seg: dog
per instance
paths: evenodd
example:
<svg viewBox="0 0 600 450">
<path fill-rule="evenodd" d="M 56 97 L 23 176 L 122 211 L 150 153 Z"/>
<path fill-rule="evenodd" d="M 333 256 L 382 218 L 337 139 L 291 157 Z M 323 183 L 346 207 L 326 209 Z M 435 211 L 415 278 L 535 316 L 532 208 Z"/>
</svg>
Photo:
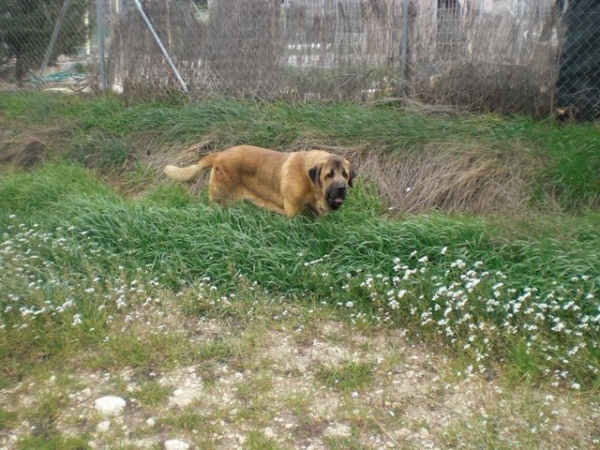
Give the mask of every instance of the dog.
<svg viewBox="0 0 600 450">
<path fill-rule="evenodd" d="M 211 168 L 209 180 L 209 201 L 224 205 L 241 200 L 247 200 L 263 208 L 292 217 L 298 214 L 308 212 L 322 217 L 330 211 L 339 209 L 345 201 L 348 189 L 353 185 L 354 172 L 349 162 L 342 157 L 319 150 L 302 151 L 286 153 L 248 145 L 242 145 L 206 155 L 197 164 L 182 168 L 171 165 L 164 167 L 164 173 L 170 178 L 177 181 L 190 181 L 198 177 L 204 170 Z"/>
</svg>

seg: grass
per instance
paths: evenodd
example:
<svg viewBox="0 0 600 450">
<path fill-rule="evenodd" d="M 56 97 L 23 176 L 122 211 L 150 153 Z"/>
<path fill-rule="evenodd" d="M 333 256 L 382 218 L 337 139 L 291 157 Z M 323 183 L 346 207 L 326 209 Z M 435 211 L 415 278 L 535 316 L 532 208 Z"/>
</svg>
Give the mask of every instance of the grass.
<svg viewBox="0 0 600 450">
<path fill-rule="evenodd" d="M 350 361 L 337 365 L 321 366 L 317 371 L 317 378 L 327 386 L 347 393 L 359 389 L 364 386 L 369 384 L 372 379 L 372 364 L 361 362 Z"/>
<path fill-rule="evenodd" d="M 310 349 L 323 321 L 333 318 L 370 334 L 382 329 L 447 353 L 457 383 L 499 374 L 509 390 L 517 386 L 544 386 L 597 402 L 600 364 L 599 336 L 600 230 L 597 209 L 600 190 L 595 169 L 600 163 L 593 142 L 596 125 L 556 125 L 519 118 L 425 116 L 389 106 L 366 108 L 351 105 L 297 106 L 216 100 L 205 105 L 123 105 L 111 98 L 86 102 L 24 93 L 1 105 L 0 113 L 10 128 L 52 124 L 51 107 L 60 119 L 71 118 L 75 137 L 58 159 L 27 171 L 6 163 L 0 181 L 0 387 L 15 396 L 22 380 L 59 371 L 114 372 L 125 368 L 144 375 L 141 382 L 111 386 L 124 395 L 131 391 L 138 408 L 156 415 L 173 390 L 158 381 L 159 375 L 182 366 L 195 366 L 208 392 L 219 391 L 224 366 L 247 377 L 234 383 L 237 402 L 202 415 L 187 410 L 160 418 L 161 433 L 174 428 L 190 438 L 199 427 L 218 432 L 237 420 L 251 425 L 244 437 L 247 448 L 287 448 L 263 430 L 277 416 L 271 408 L 281 380 L 300 371 L 295 367 L 274 376 L 268 359 L 261 355 L 273 333 L 290 335 L 290 342 L 302 349 Z M 417 153 L 433 142 L 480 143 L 485 148 L 527 153 L 545 164 L 537 169 L 531 195 L 539 203 L 528 215 L 480 216 L 431 210 L 424 214 L 392 216 L 370 181 L 360 178 L 342 210 L 319 220 L 300 216 L 292 220 L 242 203 L 225 209 L 207 204 L 204 191 L 197 197 L 176 184 L 161 182 L 134 143 L 155 141 L 157 148 L 188 144 L 204 134 L 218 146 L 247 141 L 282 149 L 313 141 L 392 154 Z M 354 392 L 361 398 L 406 362 L 396 345 L 382 361 L 371 358 L 322 361 L 308 368 L 319 386 L 344 395 L 344 407 L 353 412 Z M 61 434 L 55 426 L 74 388 L 66 385 L 59 395 L 52 391 L 12 418 L 13 409 L 0 409 L 0 434 L 25 420 L 42 424 L 43 433 L 24 433 L 20 448 L 81 448 L 84 441 Z M 453 443 L 465 437 L 474 445 L 510 447 L 502 432 L 508 425 L 488 420 L 481 429 L 471 420 L 443 431 Z M 302 416 L 302 431 L 309 439 L 328 425 L 319 415 L 306 417 L 318 392 L 307 398 L 291 391 L 274 402 L 292 416 Z M 356 417 L 346 412 L 353 425 L 352 439 L 329 439 L 329 447 L 362 444 L 353 433 L 372 426 L 368 408 Z M 552 436 L 539 437 L 525 426 L 517 440 L 533 447 Z M 207 448 L 219 448 L 208 431 L 200 436 Z M 363 342 L 354 349 L 370 355 L 376 345 Z M 347 335 L 330 345 L 344 346 L 353 340 Z M 33 108 L 27 122 L 18 122 L 25 115 L 23 105 Z M 389 406 L 389 411 L 403 412 L 402 404 Z M 219 323 L 212 335 L 204 326 Z M 124 196 L 115 183 L 136 196 Z M 534 425 L 533 414 L 523 420 Z"/>
<path fill-rule="evenodd" d="M 484 372 L 494 359 L 511 360 L 529 374 L 565 381 L 559 374 L 566 370 L 573 385 L 596 382 L 598 367 L 596 342 L 598 321 L 597 284 L 600 279 L 600 247 L 593 214 L 551 225 L 553 230 L 532 235 L 502 236 L 502 228 L 481 219 L 425 215 L 394 222 L 377 216 L 376 201 L 359 188 L 345 210 L 317 222 L 308 218 L 288 219 L 243 204 L 226 209 L 189 202 L 182 190 L 178 208 L 151 200 L 127 201 L 94 182 L 84 170 L 71 166 L 51 166 L 32 175 L 18 174 L 6 177 L 0 186 L 5 214 L 2 250 L 7 300 L 4 329 L 28 328 L 19 339 L 19 333 L 10 336 L 12 351 L 22 352 L 33 327 L 46 335 L 41 345 L 33 342 L 28 354 L 48 354 L 75 344 L 65 337 L 75 332 L 83 345 L 98 342 L 110 329 L 107 317 L 132 308 L 139 297 L 152 299 L 155 291 L 193 290 L 196 301 L 189 313 L 202 314 L 218 302 L 225 306 L 236 300 L 228 296 L 246 285 L 286 298 L 325 302 L 346 311 L 350 320 L 400 325 L 432 339 L 443 338 L 448 344 L 469 354 L 479 363 L 470 369 Z M 166 361 L 164 351 L 173 344 L 163 337 L 147 334 L 151 346 L 117 338 L 114 351 L 132 365 Z M 198 349 L 205 356 L 227 357 L 229 350 L 217 346 Z M 556 228 L 577 238 L 565 241 L 556 238 Z M 98 338 L 86 334 L 85 329 L 97 329 Z M 64 179 L 70 183 L 67 190 L 58 189 Z"/>
<path fill-rule="evenodd" d="M 433 147 L 438 152 L 450 151 L 459 154 L 464 150 L 482 156 L 499 153 L 512 156 L 518 166 L 530 167 L 533 171 L 526 197 L 535 206 L 548 207 L 558 205 L 566 211 L 580 211 L 597 206 L 600 198 L 600 186 L 595 175 L 600 169 L 597 147 L 598 125 L 558 125 L 550 121 L 536 122 L 526 118 L 443 113 L 427 114 L 406 110 L 390 104 L 367 107 L 352 104 L 306 105 L 279 103 L 267 104 L 258 102 L 217 99 L 196 105 L 176 104 L 123 104 L 114 96 L 87 102 L 74 97 L 32 92 L 15 94 L 2 93 L 0 112 L 7 125 L 19 129 L 59 126 L 70 130 L 73 135 L 50 150 L 73 162 L 114 174 L 117 170 L 124 178 L 136 174 L 128 169 L 145 160 L 154 160 L 161 165 L 174 147 L 183 148 L 203 140 L 209 148 L 220 148 L 245 143 L 285 150 L 323 145 L 402 158 Z"/>
</svg>

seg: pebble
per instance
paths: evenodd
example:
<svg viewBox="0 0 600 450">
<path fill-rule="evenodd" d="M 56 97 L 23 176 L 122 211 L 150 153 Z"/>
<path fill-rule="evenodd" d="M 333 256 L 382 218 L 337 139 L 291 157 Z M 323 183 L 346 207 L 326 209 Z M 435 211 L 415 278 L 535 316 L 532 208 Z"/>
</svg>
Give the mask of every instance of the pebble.
<svg viewBox="0 0 600 450">
<path fill-rule="evenodd" d="M 338 438 L 349 437 L 353 434 L 350 426 L 343 424 L 335 423 L 328 426 L 324 433 L 325 436 Z"/>
<path fill-rule="evenodd" d="M 177 439 L 172 439 L 174 440 L 169 440 L 165 442 L 165 450 L 187 450 L 190 448 L 190 444 L 184 441 Z"/>
<path fill-rule="evenodd" d="M 111 422 L 107 420 L 100 422 L 97 426 L 97 431 L 101 433 L 105 433 L 109 431 L 111 424 Z"/>
<path fill-rule="evenodd" d="M 126 405 L 126 401 L 120 397 L 114 396 L 105 396 L 95 400 L 95 407 L 102 415 L 107 416 L 113 416 L 122 414 L 124 409 Z"/>
</svg>

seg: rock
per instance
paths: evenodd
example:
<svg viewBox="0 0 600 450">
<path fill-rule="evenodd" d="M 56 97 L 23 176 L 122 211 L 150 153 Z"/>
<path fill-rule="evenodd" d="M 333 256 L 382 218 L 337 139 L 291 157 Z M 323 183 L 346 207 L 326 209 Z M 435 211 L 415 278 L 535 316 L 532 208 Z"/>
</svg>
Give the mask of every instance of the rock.
<svg viewBox="0 0 600 450">
<path fill-rule="evenodd" d="M 126 401 L 120 397 L 114 396 L 105 396 L 95 400 L 95 408 L 104 416 L 113 416 L 122 414 L 123 411 L 126 405 Z"/>
<path fill-rule="evenodd" d="M 86 388 L 81 391 L 81 395 L 86 398 L 90 398 L 92 394 L 92 392 L 90 388 Z"/>
<path fill-rule="evenodd" d="M 188 386 L 176 389 L 172 395 L 169 399 L 169 403 L 175 406 L 184 407 L 188 406 L 202 397 L 202 387 L 200 383 L 194 383 Z"/>
<path fill-rule="evenodd" d="M 347 425 L 338 423 L 335 423 L 330 425 L 325 429 L 324 434 L 325 436 L 339 438 L 350 437 L 352 433 L 351 427 Z"/>
<path fill-rule="evenodd" d="M 109 431 L 111 423 L 110 421 L 106 420 L 101 422 L 97 425 L 97 431 L 101 433 L 105 433 Z"/>
<path fill-rule="evenodd" d="M 177 439 L 172 439 L 174 440 L 169 440 L 165 442 L 165 450 L 187 450 L 190 448 L 190 444 L 189 444 L 184 441 Z"/>
<path fill-rule="evenodd" d="M 142 439 L 138 439 L 131 441 L 132 448 L 134 448 L 140 450 L 149 450 L 156 449 L 158 444 L 156 440 L 152 438 L 144 438 Z"/>
</svg>

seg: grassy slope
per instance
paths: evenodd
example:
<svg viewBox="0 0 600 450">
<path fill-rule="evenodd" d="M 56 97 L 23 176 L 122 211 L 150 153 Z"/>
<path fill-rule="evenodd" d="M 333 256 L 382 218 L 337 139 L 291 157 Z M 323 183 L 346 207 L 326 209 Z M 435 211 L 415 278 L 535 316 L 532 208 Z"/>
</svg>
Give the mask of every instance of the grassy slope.
<svg viewBox="0 0 600 450">
<path fill-rule="evenodd" d="M 121 168 L 125 163 L 148 158 L 152 153 L 173 147 L 181 148 L 203 139 L 219 149 L 242 142 L 284 150 L 317 144 L 399 155 L 421 151 L 426 147 L 457 152 L 476 149 L 482 153 L 499 151 L 534 167 L 530 188 L 533 201 L 544 201 L 548 193 L 566 210 L 579 210 L 598 206 L 600 191 L 597 175 L 600 171 L 600 153 L 597 147 L 600 131 L 597 124 L 578 125 L 574 124 L 559 125 L 552 122 L 537 122 L 519 117 L 507 118 L 453 114 L 426 114 L 408 111 L 393 105 L 367 107 L 337 104 L 324 106 L 314 105 L 265 104 L 219 100 L 197 105 L 134 104 L 127 106 L 115 99 L 106 98 L 93 101 L 36 93 L 18 95 L 2 94 L 0 113 L 5 123 L 17 129 L 26 129 L 67 125 L 74 132 L 60 149 L 61 153 L 73 161 L 106 169 Z"/>
<path fill-rule="evenodd" d="M 40 354 L 68 357 L 83 349 L 97 346 L 107 336 L 115 337 L 112 318 L 158 294 L 178 299 L 180 309 L 190 315 L 206 315 L 211 305 L 197 300 L 207 276 L 216 288 L 212 302 L 235 291 L 240 299 L 253 298 L 255 286 L 296 304 L 327 302 L 352 321 L 407 328 L 413 336 L 448 345 L 471 370 L 485 372 L 500 367 L 507 373 L 595 392 L 600 364 L 598 348 L 600 261 L 600 229 L 597 212 L 590 208 L 598 204 L 596 125 L 558 125 L 492 117 L 429 117 L 389 107 L 262 105 L 221 101 L 199 106 L 137 105 L 127 107 L 112 99 L 83 102 L 75 98 L 37 96 L 4 97 L 0 112 L 9 129 L 28 129 L 67 121 L 74 130 L 67 148 L 49 148 L 67 160 L 26 173 L 6 167 L 0 183 L 0 286 L 3 327 L 0 331 L 2 386 L 38 369 Z M 133 142 L 155 142 L 156 148 L 191 144 L 201 136 L 209 136 L 219 145 L 248 142 L 282 149 L 309 140 L 385 152 L 417 152 L 430 142 L 478 142 L 483 147 L 532 154 L 545 162 L 532 186 L 540 190 L 554 189 L 563 208 L 581 214 L 546 214 L 523 217 L 471 217 L 434 213 L 391 220 L 367 183 L 361 181 L 343 210 L 318 221 L 302 217 L 291 220 L 243 204 L 222 210 L 190 195 L 180 185 L 157 183 L 153 174 L 140 181 L 144 194 L 132 201 L 102 182 L 117 169 L 121 178 L 141 163 L 144 150 L 131 148 Z M 174 342 L 153 340 L 154 353 L 123 338 L 107 359 L 87 362 L 93 366 L 161 364 L 192 357 L 184 352 L 173 355 Z M 96 172 L 76 166 L 101 150 Z M 138 284 L 141 294 L 121 297 L 126 284 Z"/>
</svg>

